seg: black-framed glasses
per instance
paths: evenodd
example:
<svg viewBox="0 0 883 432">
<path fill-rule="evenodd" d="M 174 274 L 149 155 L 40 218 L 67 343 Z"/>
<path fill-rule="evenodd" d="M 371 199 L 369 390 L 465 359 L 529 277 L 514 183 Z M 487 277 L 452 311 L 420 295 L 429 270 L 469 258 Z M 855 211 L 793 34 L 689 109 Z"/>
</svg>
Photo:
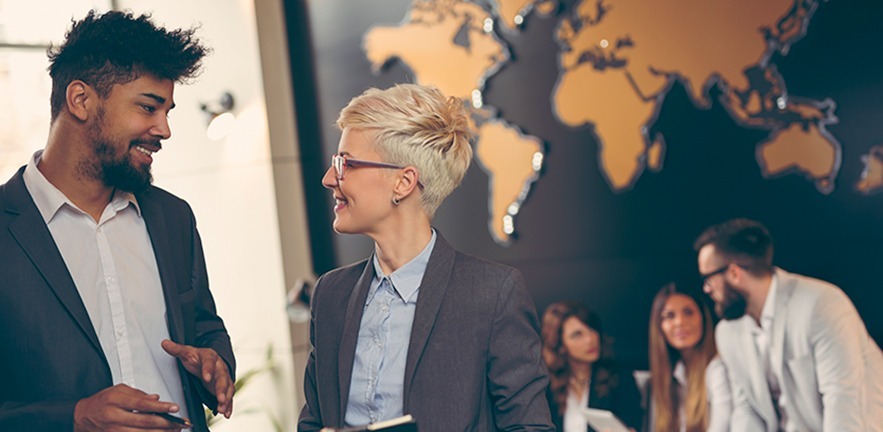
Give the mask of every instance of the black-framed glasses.
<svg viewBox="0 0 883 432">
<path fill-rule="evenodd" d="M 725 272 L 729 267 L 732 263 L 729 263 L 721 267 L 706 274 L 700 274 L 703 284 L 703 286 L 707 286 L 709 278 L 710 278 L 715 275 L 718 274 Z"/>
<path fill-rule="evenodd" d="M 406 167 L 387 163 L 355 159 L 339 154 L 332 155 L 332 164 L 337 180 L 343 180 L 347 169 L 350 168 L 360 168 L 362 167 L 377 168 L 402 169 Z M 423 184 L 418 180 L 418 186 L 423 188 Z"/>
</svg>

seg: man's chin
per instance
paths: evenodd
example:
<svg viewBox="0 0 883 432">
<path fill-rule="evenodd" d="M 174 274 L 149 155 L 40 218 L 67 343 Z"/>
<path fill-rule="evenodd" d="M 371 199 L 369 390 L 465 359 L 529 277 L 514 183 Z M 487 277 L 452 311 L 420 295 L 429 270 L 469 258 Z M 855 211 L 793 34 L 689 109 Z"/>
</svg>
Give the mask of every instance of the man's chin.
<svg viewBox="0 0 883 432">
<path fill-rule="evenodd" d="M 109 169 L 105 168 L 104 174 L 104 180 L 107 185 L 114 188 L 135 194 L 143 192 L 149 188 L 153 180 L 152 175 L 149 169 L 145 170 L 139 170 L 133 167 L 128 167 L 124 169 Z"/>
</svg>

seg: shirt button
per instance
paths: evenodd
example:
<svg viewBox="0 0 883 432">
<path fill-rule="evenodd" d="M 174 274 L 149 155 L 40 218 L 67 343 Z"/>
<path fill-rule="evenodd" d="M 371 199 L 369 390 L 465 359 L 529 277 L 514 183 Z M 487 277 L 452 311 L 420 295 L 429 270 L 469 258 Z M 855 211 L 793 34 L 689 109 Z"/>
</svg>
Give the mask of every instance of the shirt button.
<svg viewBox="0 0 883 432">
<path fill-rule="evenodd" d="M 118 338 L 122 338 L 124 334 L 124 330 L 122 329 L 118 329 L 116 333 Z"/>
<path fill-rule="evenodd" d="M 112 276 L 107 276 L 106 279 L 108 283 L 113 283 L 114 281 L 114 277 Z"/>
</svg>

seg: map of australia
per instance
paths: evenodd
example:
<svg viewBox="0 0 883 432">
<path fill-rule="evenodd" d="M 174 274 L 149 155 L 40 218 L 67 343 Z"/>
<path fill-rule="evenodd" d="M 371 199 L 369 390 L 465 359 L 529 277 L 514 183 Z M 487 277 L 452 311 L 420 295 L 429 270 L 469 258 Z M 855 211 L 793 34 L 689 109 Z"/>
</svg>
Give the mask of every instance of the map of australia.
<svg viewBox="0 0 883 432">
<path fill-rule="evenodd" d="M 825 195 L 832 191 L 841 166 L 842 146 L 827 127 L 838 122 L 835 102 L 792 95 L 772 60 L 774 55 L 784 56 L 810 29 L 810 20 L 819 5 L 816 0 L 673 0 L 642 2 L 630 0 L 582 0 L 558 15 L 554 38 L 558 45 L 557 77 L 548 108 L 561 124 L 574 128 L 590 127 L 597 145 L 599 169 L 613 192 L 624 192 L 632 188 L 646 169 L 661 171 L 666 153 L 665 136 L 650 133 L 668 93 L 676 83 L 682 85 L 697 108 L 708 109 L 717 101 L 739 125 L 768 131 L 767 137 L 754 148 L 759 172 L 765 178 L 799 174 Z M 374 27 L 364 35 L 363 48 L 375 71 L 397 58 L 411 70 L 417 83 L 435 85 L 447 94 L 461 98 L 471 110 L 476 132 L 476 159 L 490 179 L 489 228 L 496 242 L 508 244 L 515 232 L 516 218 L 543 166 L 543 139 L 522 133 L 521 128 L 498 116 L 496 108 L 484 105 L 482 90 L 504 64 L 512 62 L 503 34 L 517 34 L 530 16 L 554 17 L 561 6 L 553 0 L 488 0 L 489 11 L 475 2 L 460 0 L 415 0 L 399 25 Z M 883 151 L 877 146 L 861 158 L 866 167 L 855 189 L 867 195 L 883 188 Z"/>
<path fill-rule="evenodd" d="M 795 172 L 803 175 L 825 194 L 831 191 L 840 166 L 841 147 L 825 127 L 836 122 L 832 100 L 818 101 L 788 95 L 784 80 L 768 61 L 775 52 L 786 54 L 792 44 L 802 37 L 817 5 L 814 1 L 772 0 L 717 1 L 699 0 L 678 0 L 643 2 L 609 0 L 598 2 L 584 0 L 561 22 L 556 36 L 561 47 L 559 59 L 560 76 L 552 99 L 555 113 L 562 122 L 571 126 L 594 124 L 599 144 L 600 167 L 613 190 L 625 190 L 635 182 L 648 165 L 652 168 L 661 162 L 649 155 L 661 153 L 656 147 L 665 145 L 660 138 L 647 135 L 673 82 L 678 80 L 698 107 L 711 107 L 708 90 L 715 85 L 722 91 L 720 101 L 736 121 L 744 125 L 768 129 L 772 132 L 768 140 L 759 144 L 756 153 L 759 166 L 766 178 Z"/>
</svg>

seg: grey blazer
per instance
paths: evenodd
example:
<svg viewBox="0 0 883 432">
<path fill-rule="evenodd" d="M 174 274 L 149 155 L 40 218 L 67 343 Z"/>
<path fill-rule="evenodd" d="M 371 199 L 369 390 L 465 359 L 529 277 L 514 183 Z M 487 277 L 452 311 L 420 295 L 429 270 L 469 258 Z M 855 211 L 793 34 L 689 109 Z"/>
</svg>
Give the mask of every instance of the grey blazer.
<svg viewBox="0 0 883 432">
<path fill-rule="evenodd" d="M 771 365 L 786 401 L 786 411 L 791 431 L 883 431 L 883 356 L 880 349 L 869 335 L 854 306 L 841 289 L 829 283 L 775 269 L 778 280 L 771 345 L 771 358 L 782 360 Z M 719 322 L 716 332 L 718 351 L 728 370 L 734 401 L 731 431 L 776 431 L 778 427 L 776 414 L 750 329 L 752 317 L 746 316 L 737 320 Z"/>
<path fill-rule="evenodd" d="M 491 431 L 555 431 L 544 394 L 548 383 L 547 370 L 541 357 L 541 345 L 535 308 L 518 270 L 457 252 L 439 234 L 420 287 L 404 374 L 404 412 L 415 416 L 420 432 Z M 326 273 L 318 281 L 313 294 L 310 338 L 313 348 L 308 360 L 304 381 L 305 405 L 300 415 L 298 431 L 317 431 L 323 426 L 343 426 L 357 340 L 363 309 L 374 272 L 370 259 Z"/>
<path fill-rule="evenodd" d="M 23 168 L 0 188 L 0 370 L 4 374 L 0 386 L 0 432 L 52 432 L 73 430 L 73 410 L 79 400 L 113 385 L 111 373 L 95 331 L 72 278 L 46 224 L 22 181 Z M 190 207 L 182 200 L 158 188 L 152 187 L 137 197 L 155 254 L 166 304 L 166 318 L 171 340 L 192 346 L 213 348 L 226 361 L 233 375 L 235 364 L 229 337 L 222 321 L 216 314 L 214 302 L 209 290 L 201 242 Z M 190 375 L 179 363 L 179 369 L 194 431 L 206 431 L 202 405 L 216 407 L 217 401 L 202 385 L 200 380 Z"/>
</svg>

